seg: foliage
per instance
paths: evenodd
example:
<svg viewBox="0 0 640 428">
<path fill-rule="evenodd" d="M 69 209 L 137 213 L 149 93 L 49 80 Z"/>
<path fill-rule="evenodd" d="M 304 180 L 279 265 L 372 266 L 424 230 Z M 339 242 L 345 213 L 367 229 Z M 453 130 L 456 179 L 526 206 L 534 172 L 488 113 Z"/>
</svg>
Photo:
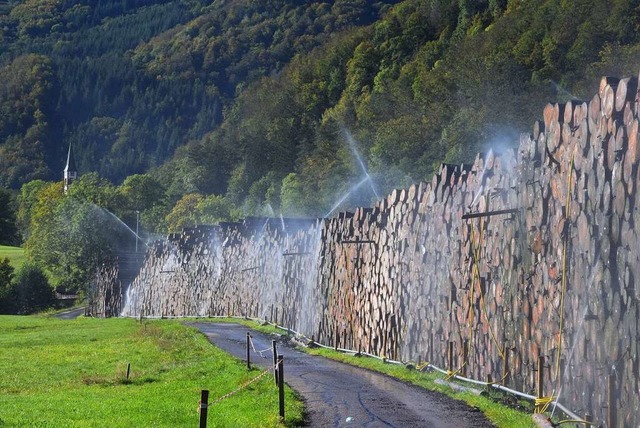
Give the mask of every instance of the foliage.
<svg viewBox="0 0 640 428">
<path fill-rule="evenodd" d="M 362 161 L 382 193 L 403 183 L 428 179 L 441 162 L 458 163 L 471 161 L 477 152 L 499 145 L 515 145 L 518 133 L 526 131 L 548 98 L 562 99 L 570 92 L 585 98 L 592 90 L 587 83 L 595 70 L 615 69 L 617 74 L 636 74 L 639 36 L 630 29 L 639 11 L 630 2 L 618 1 L 613 9 L 598 1 L 585 0 L 576 5 L 556 0 L 529 2 L 509 1 L 454 2 L 407 0 L 397 4 L 370 26 L 347 31 L 315 50 L 290 62 L 280 74 L 259 80 L 238 95 L 236 104 L 222 123 L 212 145 L 199 144 L 200 159 L 223 156 L 228 179 L 217 180 L 216 195 L 224 191 L 234 204 L 243 206 L 247 213 L 259 214 L 266 199 L 268 178 L 280 178 L 280 210 L 292 214 L 321 215 L 366 176 L 345 135 L 345 129 L 353 136 Z M 367 194 L 347 199 L 341 207 L 369 202 Z M 196 158 L 189 159 L 193 169 L 207 165 Z"/>
<path fill-rule="evenodd" d="M 18 197 L 17 222 L 20 233 L 25 242 L 29 236 L 29 232 L 31 225 L 31 219 L 35 206 L 37 202 L 39 193 L 47 186 L 47 183 L 41 180 L 33 180 L 23 185 L 20 190 Z"/>
<path fill-rule="evenodd" d="M 20 268 L 27 260 L 24 254 L 24 248 L 18 247 L 4 246 L 0 245 L 0 259 L 7 257 L 11 266 L 15 269 Z"/>
<path fill-rule="evenodd" d="M 9 288 L 5 296 L 5 307 L 9 310 L 4 313 L 23 314 L 28 314 L 40 311 L 51 307 L 55 302 L 55 298 L 54 291 L 50 285 L 46 275 L 42 269 L 31 263 L 25 263 L 21 268 L 17 270 Z"/>
<path fill-rule="evenodd" d="M 0 64 L 0 106 L 0 185 L 13 187 L 30 180 L 48 177 L 50 173 L 47 158 L 56 153 L 56 143 L 60 138 L 59 128 L 56 124 L 56 101 L 60 90 L 54 65 L 48 57 L 35 54 L 27 54 L 18 57 L 8 64 Z"/>
<path fill-rule="evenodd" d="M 223 117 L 223 111 L 250 82 L 278 71 L 297 54 L 306 52 L 328 40 L 333 34 L 355 25 L 366 25 L 378 18 L 387 1 L 372 3 L 354 0 L 289 2 L 280 0 L 270 2 L 182 0 L 104 0 L 99 2 L 44 0 L 2 4 L 7 13 L 0 14 L 0 75 L 8 77 L 0 80 L 0 183 L 15 188 L 33 179 L 52 179 L 60 167 L 69 142 L 73 144 L 80 170 L 84 173 L 94 171 L 118 184 L 127 176 L 161 164 L 186 142 L 202 139 L 217 128 Z"/>
<path fill-rule="evenodd" d="M 196 225 L 198 221 L 197 206 L 203 201 L 203 196 L 199 194 L 188 194 L 178 201 L 171 212 L 167 215 L 166 219 L 169 232 L 180 232 L 183 228 Z"/>
<path fill-rule="evenodd" d="M 5 189 L 0 188 L 0 244 L 13 245 L 19 242 L 16 224 L 15 207 L 15 202 L 12 193 Z"/>
<path fill-rule="evenodd" d="M 89 279 L 98 265 L 115 254 L 118 250 L 122 251 L 131 247 L 135 242 L 128 228 L 109 210 L 97 204 L 98 201 L 108 207 L 114 202 L 115 188 L 107 182 L 92 174 L 82 177 L 70 187 L 68 196 L 62 193 L 62 183 L 54 183 L 43 186 L 37 194 L 30 218 L 29 237 L 25 245 L 28 256 L 35 262 L 52 274 L 57 284 L 70 292 L 86 290 Z"/>
<path fill-rule="evenodd" d="M 14 268 L 10 263 L 8 257 L 3 257 L 5 258 L 0 258 L 0 313 L 7 313 L 9 310 L 9 297 L 11 288 L 11 284 L 14 276 Z"/>
<path fill-rule="evenodd" d="M 197 406 L 201 389 L 211 390 L 210 402 L 261 374 L 259 370 L 247 370 L 246 365 L 211 345 L 201 333 L 178 322 L 162 321 L 141 323 L 130 319 L 104 319 L 82 318 L 66 322 L 55 318 L 2 316 L 0 320 L 1 341 L 0 352 L 0 370 L 7 375 L 0 377 L 0 419 L 6 427 L 132 427 L 182 427 L 196 425 L 198 420 Z M 241 392 L 209 408 L 209 423 L 219 426 L 276 427 L 299 425 L 302 421 L 302 404 L 290 388 L 286 387 L 285 412 L 286 418 L 283 424 L 278 421 L 278 392 L 271 376 L 265 376 Z M 130 363 L 130 378 L 125 377 Z"/>
<path fill-rule="evenodd" d="M 145 230 L 156 232 L 247 215 L 323 215 L 331 209 L 364 204 L 395 187 L 429 178 L 441 163 L 470 162 L 477 152 L 499 145 L 514 145 L 549 99 L 590 98 L 600 74 L 635 75 L 640 64 L 640 10 L 629 0 L 604 1 L 518 0 L 417 0 L 365 2 L 359 0 L 274 2 L 174 0 L 134 0 L 76 4 L 49 0 L 37 8 L 34 1 L 10 3 L 7 15 L 0 17 L 1 73 L 9 77 L 0 81 L 0 181 L 10 187 L 48 176 L 61 165 L 69 143 L 73 145 L 81 172 L 95 171 L 90 188 L 102 189 L 100 194 L 81 196 L 115 211 L 129 225 L 141 220 Z M 185 196 L 198 194 L 213 205 L 187 212 Z M 27 238 L 28 210 L 17 215 L 22 235 Z M 32 184 L 19 197 L 27 203 L 40 184 Z M 121 186 L 101 184 L 103 177 Z"/>
</svg>

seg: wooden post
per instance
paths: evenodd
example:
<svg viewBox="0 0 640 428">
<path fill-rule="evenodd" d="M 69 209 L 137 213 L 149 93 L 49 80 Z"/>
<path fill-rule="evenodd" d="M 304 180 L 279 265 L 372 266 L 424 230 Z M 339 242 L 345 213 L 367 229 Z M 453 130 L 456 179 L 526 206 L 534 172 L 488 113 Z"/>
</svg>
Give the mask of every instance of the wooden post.
<svg viewBox="0 0 640 428">
<path fill-rule="evenodd" d="M 200 405 L 200 423 L 199 427 L 202 428 L 206 428 L 207 424 L 207 419 L 208 399 L 209 391 L 207 390 L 202 390 L 201 393 L 201 397 L 199 405 Z"/>
<path fill-rule="evenodd" d="M 615 378 L 614 374 L 609 374 L 608 383 L 608 393 L 607 426 L 609 428 L 616 426 L 616 422 L 615 391 Z"/>
<path fill-rule="evenodd" d="M 469 361 L 469 346 L 468 339 L 463 340 L 463 355 L 462 372 L 462 376 L 465 377 L 467 376 L 467 365 Z"/>
<path fill-rule="evenodd" d="M 285 413 L 284 392 L 284 367 L 283 358 L 282 354 L 277 356 L 278 366 L 278 378 L 279 400 L 279 415 L 284 422 Z"/>
<path fill-rule="evenodd" d="M 454 343 L 453 341 L 449 341 L 448 346 L 448 369 L 449 371 L 453 371 L 454 369 L 453 364 L 454 366 L 453 359 L 453 355 Z"/>
<path fill-rule="evenodd" d="M 249 370 L 251 369 L 250 358 L 250 343 L 251 339 L 250 332 L 247 332 L 246 335 L 246 351 L 247 369 Z"/>
<path fill-rule="evenodd" d="M 541 399 L 544 395 L 544 363 L 545 359 L 544 356 L 540 356 L 538 361 L 537 370 L 537 397 Z M 541 413 L 542 406 L 536 406 L 535 413 Z"/>
<path fill-rule="evenodd" d="M 509 371 L 509 361 L 508 357 L 509 355 L 509 351 L 507 346 L 506 339 L 503 343 L 503 356 L 504 354 L 503 361 L 503 373 L 502 380 L 501 382 L 503 386 L 506 386 L 507 382 L 507 375 Z"/>
<path fill-rule="evenodd" d="M 278 385 L 278 372 L 277 365 L 278 363 L 277 359 L 277 355 L 276 340 L 272 340 L 272 352 L 273 356 L 274 376 L 274 380 L 276 385 Z"/>
<path fill-rule="evenodd" d="M 433 333 L 430 333 L 429 340 L 429 357 L 428 361 L 431 363 L 435 363 L 434 360 L 434 349 Z"/>
<path fill-rule="evenodd" d="M 126 379 L 128 382 L 130 375 L 130 370 L 131 364 L 129 363 L 128 362 L 126 375 Z"/>
<path fill-rule="evenodd" d="M 585 428 L 590 428 L 591 425 L 593 420 L 591 415 L 589 414 L 585 414 L 584 419 L 587 423 L 584 424 Z"/>
<path fill-rule="evenodd" d="M 492 375 L 490 374 L 488 374 L 487 379 L 487 388 L 486 386 L 487 391 L 488 391 L 493 387 L 491 386 L 493 382 Z"/>
</svg>

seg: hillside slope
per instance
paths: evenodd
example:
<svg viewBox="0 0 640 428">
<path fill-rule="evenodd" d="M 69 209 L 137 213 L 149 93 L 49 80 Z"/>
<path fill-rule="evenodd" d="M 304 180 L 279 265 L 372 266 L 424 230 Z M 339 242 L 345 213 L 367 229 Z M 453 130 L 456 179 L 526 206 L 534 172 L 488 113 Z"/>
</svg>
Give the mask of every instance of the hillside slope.
<svg viewBox="0 0 640 428">
<path fill-rule="evenodd" d="M 310 50 L 340 30 L 373 22 L 387 2 L 340 1 L 332 2 L 298 1 L 257 2 L 253 1 L 148 0 L 100 1 L 30 0 L 3 4 L 6 13 L 0 16 L 0 136 L 0 183 L 13 188 L 36 178 L 57 179 L 69 142 L 75 146 L 80 171 L 94 171 L 118 183 L 129 175 L 162 163 L 182 144 L 200 138 L 219 124 L 224 107 L 230 104 L 240 88 L 259 77 L 276 72 L 296 54 Z"/>
<path fill-rule="evenodd" d="M 58 179 L 69 143 L 73 145 L 81 174 L 93 171 L 117 184 L 132 174 L 150 171 L 164 187 L 165 214 L 186 194 L 217 195 L 246 214 L 324 215 L 344 196 L 342 207 L 365 204 L 391 188 L 428 177 L 441 162 L 456 163 L 469 161 L 479 150 L 513 144 L 548 100 L 567 100 L 591 94 L 601 74 L 633 75 L 640 65 L 640 10 L 634 1 L 487 0 L 483 1 L 416 0 L 368 2 L 361 0 L 318 1 L 180 0 L 138 0 L 112 1 L 31 0 L 5 3 L 0 21 L 0 184 L 14 188 L 37 178 Z"/>
</svg>

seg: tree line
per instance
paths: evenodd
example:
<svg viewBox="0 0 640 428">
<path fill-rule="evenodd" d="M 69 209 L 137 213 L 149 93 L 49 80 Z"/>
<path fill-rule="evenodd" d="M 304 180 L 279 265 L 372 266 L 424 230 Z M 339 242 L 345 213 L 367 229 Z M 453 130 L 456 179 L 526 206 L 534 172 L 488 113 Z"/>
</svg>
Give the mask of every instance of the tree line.
<svg viewBox="0 0 640 428">
<path fill-rule="evenodd" d="M 0 95 L 0 181 L 6 189 L 0 196 L 8 200 L 0 214 L 0 242 L 23 243 L 30 258 L 49 273 L 53 284 L 69 290 L 84 289 L 96 262 L 136 243 L 130 232 L 138 222 L 145 234 L 172 232 L 196 224 L 234 220 L 248 215 L 323 216 L 333 210 L 366 204 L 395 187 L 428 178 L 441 163 L 464 163 L 488 148 L 516 144 L 519 132 L 527 132 L 546 102 L 589 97 L 603 74 L 635 75 L 639 67 L 640 8 L 631 0 L 565 2 L 558 0 L 418 0 L 367 2 L 358 0 L 275 2 L 225 1 L 84 1 L 36 0 L 6 5 L 8 12 L 0 17 Z M 57 179 L 69 144 L 73 146 L 82 175 L 65 196 Z M 105 233 L 95 230 L 95 224 L 105 224 Z"/>
</svg>

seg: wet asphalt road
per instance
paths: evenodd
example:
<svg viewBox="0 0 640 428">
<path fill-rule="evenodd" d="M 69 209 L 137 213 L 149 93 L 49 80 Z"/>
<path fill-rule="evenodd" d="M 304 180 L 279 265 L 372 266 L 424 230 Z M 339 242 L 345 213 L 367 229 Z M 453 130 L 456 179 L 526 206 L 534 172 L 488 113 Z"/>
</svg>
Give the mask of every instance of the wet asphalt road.
<svg viewBox="0 0 640 428">
<path fill-rule="evenodd" d="M 84 314 L 85 310 L 84 306 L 79 308 L 74 308 L 67 311 L 61 312 L 55 315 L 57 318 L 65 320 L 71 320 L 76 318 Z"/>
<path fill-rule="evenodd" d="M 404 383 L 387 376 L 320 357 L 309 355 L 278 343 L 278 353 L 284 356 L 284 380 L 304 398 L 308 413 L 307 427 L 446 427 L 457 428 L 470 427 L 493 427 L 481 412 L 449 397 Z M 247 327 L 237 324 L 215 323 L 188 323 L 201 330 L 214 345 L 241 359 L 246 359 L 246 339 Z M 253 343 L 257 351 L 267 350 L 263 358 L 251 352 L 252 363 L 267 368 L 272 366 L 272 338 L 252 330 Z"/>
</svg>

